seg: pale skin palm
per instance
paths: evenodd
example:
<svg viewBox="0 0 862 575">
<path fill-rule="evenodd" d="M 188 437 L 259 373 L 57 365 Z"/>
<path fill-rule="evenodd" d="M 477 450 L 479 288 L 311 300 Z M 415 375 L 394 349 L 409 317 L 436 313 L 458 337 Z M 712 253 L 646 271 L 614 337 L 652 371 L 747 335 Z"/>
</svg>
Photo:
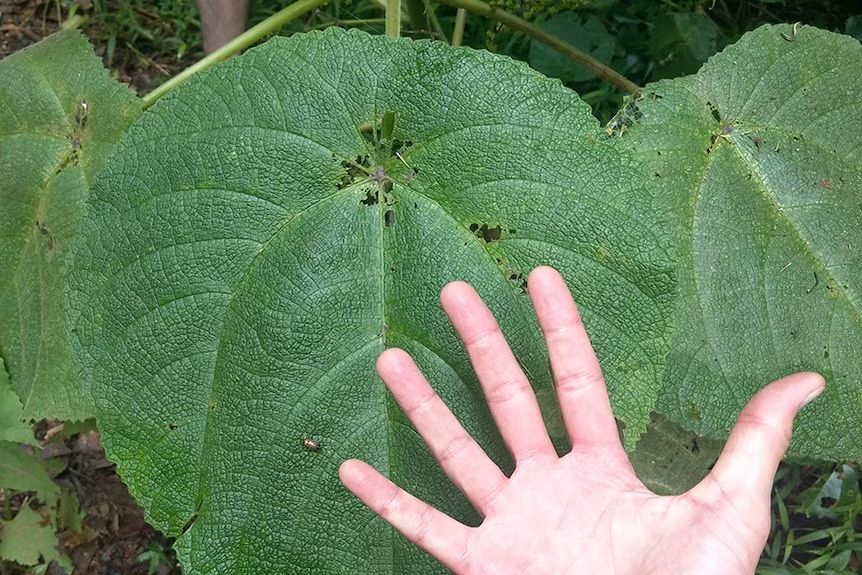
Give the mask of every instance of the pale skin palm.
<svg viewBox="0 0 862 575">
<path fill-rule="evenodd" d="M 786 377 L 761 390 L 743 410 L 721 456 L 708 477 L 688 493 L 674 497 L 654 496 L 637 478 L 620 443 L 601 372 L 575 305 L 562 278 L 551 268 L 538 268 L 529 276 L 529 290 L 548 348 L 562 414 L 573 448 L 563 458 L 558 457 L 547 434 L 534 395 L 491 314 L 470 286 L 462 283 L 448 284 L 441 296 L 443 307 L 465 344 L 500 432 L 517 466 L 507 478 L 458 423 L 403 350 L 387 350 L 377 362 L 380 375 L 448 475 L 484 518 L 479 527 L 467 527 L 406 493 L 369 466 L 355 459 L 343 463 L 340 473 L 343 483 L 376 513 L 458 575 L 603 573 L 616 574 L 675 573 L 753 573 L 768 533 L 770 494 L 774 472 L 788 444 L 797 409 L 821 393 L 825 382 L 818 374 L 802 373 Z"/>
</svg>

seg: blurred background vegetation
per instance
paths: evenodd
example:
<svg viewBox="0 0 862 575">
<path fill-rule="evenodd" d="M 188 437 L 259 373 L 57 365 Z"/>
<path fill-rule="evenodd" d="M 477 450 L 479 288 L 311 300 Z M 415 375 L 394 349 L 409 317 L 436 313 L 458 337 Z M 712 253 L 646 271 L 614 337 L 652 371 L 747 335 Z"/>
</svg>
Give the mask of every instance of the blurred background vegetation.
<svg viewBox="0 0 862 575">
<path fill-rule="evenodd" d="M 518 15 L 596 58 L 640 86 L 657 80 L 695 73 L 709 57 L 737 40 L 742 34 L 763 24 L 800 22 L 862 39 L 862 4 L 857 0 L 630 0 L 493 0 L 491 4 Z M 48 35 L 73 17 L 84 17 L 80 28 L 88 35 L 113 75 L 143 94 L 203 56 L 199 16 L 194 0 L 0 0 L 0 58 Z M 783 463 L 776 476 L 772 531 L 758 571 L 762 574 L 799 573 L 837 574 L 858 573 L 862 547 L 862 506 L 859 465 L 853 462 L 791 461 Z M 521 59 L 545 74 L 559 78 L 590 104 L 601 123 L 607 122 L 621 106 L 624 96 L 619 90 L 531 38 L 471 13 L 467 18 L 463 44 Z M 280 31 L 288 34 L 339 25 L 383 33 L 383 12 L 381 0 L 347 0 L 331 2 Z M 178 572 L 165 541 L 155 536 L 140 540 L 141 550 L 129 567 L 106 572 L 149 573 Z M 431 4 L 440 25 L 414 30 L 406 22 L 405 37 L 451 39 L 456 9 Z M 290 3 L 285 0 L 251 0 L 248 26 L 255 25 Z M 17 494 L 0 494 L 7 515 L 14 508 Z M 25 572 L 0 563 L 0 574 Z M 41 422 L 42 429 L 58 423 Z"/>
</svg>

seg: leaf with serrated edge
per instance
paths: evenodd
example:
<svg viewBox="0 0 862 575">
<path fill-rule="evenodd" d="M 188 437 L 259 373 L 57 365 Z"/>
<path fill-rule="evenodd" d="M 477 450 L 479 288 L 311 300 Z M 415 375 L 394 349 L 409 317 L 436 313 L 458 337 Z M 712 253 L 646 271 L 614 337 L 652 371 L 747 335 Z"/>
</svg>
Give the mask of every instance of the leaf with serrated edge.
<svg viewBox="0 0 862 575">
<path fill-rule="evenodd" d="M 701 435 L 725 436 L 745 403 L 765 384 L 787 374 L 807 370 L 823 373 L 828 383 L 824 394 L 798 416 L 789 452 L 796 455 L 862 460 L 862 206 L 862 46 L 851 38 L 804 26 L 786 26 L 763 26 L 710 60 L 696 76 L 649 85 L 636 105 L 642 117 L 619 138 L 637 151 L 666 203 L 667 226 L 679 226 L 679 298 L 673 347 L 658 410 Z"/>
<path fill-rule="evenodd" d="M 5 369 L 4 361 L 0 357 L 0 441 L 7 441 L 38 446 L 32 427 L 23 421 L 22 412 L 22 406 L 19 398 L 11 386 L 8 374 Z"/>
<path fill-rule="evenodd" d="M 60 555 L 58 540 L 51 522 L 28 506 L 23 506 L 14 518 L 3 526 L 3 536 L 0 540 L 0 557 L 5 561 L 13 561 L 26 566 L 34 566 L 42 562 L 46 565 L 55 559 L 69 573 L 72 569 L 71 561 L 66 557 Z"/>
<path fill-rule="evenodd" d="M 44 501 L 49 507 L 55 507 L 59 496 L 59 488 L 53 481 L 48 471 L 46 462 L 42 460 L 40 453 L 26 453 L 20 444 L 0 440 L 0 488 L 23 492 L 35 492 L 40 500 Z"/>
<path fill-rule="evenodd" d="M 141 113 L 133 92 L 109 77 L 99 58 L 94 55 L 92 46 L 78 31 L 62 31 L 0 61 L 0 201 L 0 311 L 0 355 L 4 356 L 13 386 L 22 400 L 24 419 L 56 418 L 74 421 L 92 416 L 92 406 L 72 357 L 64 316 L 65 258 L 82 215 L 90 183 L 126 127 Z"/>
<path fill-rule="evenodd" d="M 337 466 L 348 457 L 361 457 L 422 498 L 467 523 L 479 520 L 441 471 L 375 375 L 373 362 L 385 346 L 400 346 L 414 354 L 431 382 L 494 459 L 511 469 L 462 348 L 436 302 L 442 286 L 458 278 L 474 285 L 496 314 L 534 386 L 541 392 L 551 386 L 546 352 L 524 288 L 525 275 L 538 264 L 554 264 L 570 282 L 605 367 L 618 417 L 626 421 L 630 446 L 646 425 L 662 368 L 674 283 L 666 239 L 646 225 L 651 198 L 637 187 L 638 177 L 575 94 L 515 61 L 473 50 L 333 30 L 272 41 L 194 78 L 157 103 L 128 131 L 107 169 L 98 178 L 75 252 L 70 297 L 77 353 L 96 390 L 98 416 L 104 444 L 153 523 L 178 539 L 176 546 L 187 573 L 439 573 L 442 568 L 378 520 L 338 484 Z M 375 144 L 377 126 L 387 112 L 395 112 L 393 138 L 401 143 L 397 154 Z M 541 393 L 548 413 L 554 409 L 553 393 Z M 304 449 L 304 437 L 319 441 L 319 451 Z"/>
</svg>

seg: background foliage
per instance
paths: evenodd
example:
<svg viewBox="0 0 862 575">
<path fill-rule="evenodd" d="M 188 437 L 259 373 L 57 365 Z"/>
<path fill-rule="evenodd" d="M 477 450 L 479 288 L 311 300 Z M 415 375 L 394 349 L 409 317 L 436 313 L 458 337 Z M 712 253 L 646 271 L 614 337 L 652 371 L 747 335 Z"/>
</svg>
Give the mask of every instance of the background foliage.
<svg viewBox="0 0 862 575">
<path fill-rule="evenodd" d="M 596 55 L 638 82 L 695 72 L 710 54 L 736 40 L 741 32 L 767 20 L 803 20 L 859 37 L 858 19 L 838 3 L 818 3 L 816 9 L 809 3 L 752 2 L 722 3 L 711 8 L 693 3 L 629 3 L 625 5 L 597 2 L 577 12 L 559 10 L 561 6 L 540 3 L 511 4 L 506 6 L 533 20 Z M 854 533 L 858 530 L 858 479 L 854 465 L 786 465 L 780 473 L 774 532 L 764 557 L 761 573 L 792 572 L 792 565 L 804 565 L 807 573 L 819 568 L 831 572 L 855 572 L 858 559 Z M 178 60 L 188 53 L 181 36 L 196 36 L 186 3 L 162 2 L 158 9 L 129 5 L 127 10 L 96 4 L 90 25 L 93 37 L 102 29 L 110 50 L 102 53 L 116 59 L 117 39 L 132 38 L 140 46 L 143 38 L 156 41 L 145 49 L 152 55 L 160 54 Z M 536 42 L 478 18 L 469 19 L 467 43 L 476 46 L 486 46 L 524 60 L 576 88 L 593 107 L 599 118 L 608 119 L 623 105 L 623 112 L 615 121 L 635 114 L 606 84 L 561 61 Z M 747 146 L 760 152 L 763 135 L 751 130 L 751 123 L 741 115 L 718 121 L 711 114 L 703 117 L 704 134 L 717 136 L 714 158 L 727 153 L 731 146 Z M 679 445 L 677 456 L 661 451 L 642 459 L 641 473 L 649 476 L 649 466 L 678 469 L 679 454 L 705 469 L 711 462 L 703 439 L 671 440 Z M 298 30 L 325 26 L 358 16 L 380 16 L 379 8 L 371 2 L 338 3 L 314 14 L 294 27 Z M 637 143 L 639 130 L 661 128 L 651 123 L 637 123 L 624 140 Z M 277 7 L 263 2 L 253 4 L 252 21 Z M 438 15 L 448 30 L 454 13 L 441 8 Z M 809 526 L 808 515 L 836 527 L 818 528 Z M 663 431 L 668 437 L 685 438 L 679 430 Z M 148 28 L 156 18 L 167 24 L 165 28 Z M 434 36 L 433 32 L 417 30 L 416 37 Z M 374 21 L 359 24 L 366 29 L 378 26 Z M 171 36 L 170 27 L 178 29 L 178 37 Z M 158 62 L 150 56 L 138 60 Z M 124 23 L 112 31 L 115 21 Z M 640 103 L 647 109 L 651 102 Z"/>
</svg>

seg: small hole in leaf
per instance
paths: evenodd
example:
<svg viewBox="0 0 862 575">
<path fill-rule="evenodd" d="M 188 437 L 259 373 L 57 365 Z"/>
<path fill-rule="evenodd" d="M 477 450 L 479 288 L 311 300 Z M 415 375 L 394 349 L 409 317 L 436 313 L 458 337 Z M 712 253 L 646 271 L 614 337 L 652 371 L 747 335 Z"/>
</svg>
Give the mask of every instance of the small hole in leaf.
<svg viewBox="0 0 862 575">
<path fill-rule="evenodd" d="M 482 240 L 487 243 L 499 240 L 501 236 L 501 227 L 499 226 L 489 227 L 488 224 L 483 224 L 476 229 L 473 229 L 473 225 L 471 225 L 471 230 Z"/>
<path fill-rule="evenodd" d="M 378 191 L 375 189 L 369 189 L 366 193 L 365 199 L 361 200 L 360 203 L 367 206 L 372 206 L 378 204 Z"/>
<path fill-rule="evenodd" d="M 470 225 L 469 228 L 470 231 L 475 233 L 479 228 L 479 224 L 474 223 Z"/>
<path fill-rule="evenodd" d="M 178 427 L 177 424 L 173 423 L 169 423 L 168 426 L 169 430 L 173 431 L 174 430 Z"/>
<path fill-rule="evenodd" d="M 407 141 L 403 141 L 396 139 L 392 142 L 391 156 L 395 157 L 400 154 L 403 154 L 402 150 L 406 150 L 413 146 L 413 142 L 408 140 Z"/>
<path fill-rule="evenodd" d="M 395 211 L 390 209 L 385 212 L 384 217 L 384 222 L 386 227 L 392 227 L 395 222 Z"/>
<path fill-rule="evenodd" d="M 706 101 L 706 105 L 710 111 L 712 116 L 716 122 L 721 123 L 721 116 L 717 109 L 711 101 Z"/>
</svg>

